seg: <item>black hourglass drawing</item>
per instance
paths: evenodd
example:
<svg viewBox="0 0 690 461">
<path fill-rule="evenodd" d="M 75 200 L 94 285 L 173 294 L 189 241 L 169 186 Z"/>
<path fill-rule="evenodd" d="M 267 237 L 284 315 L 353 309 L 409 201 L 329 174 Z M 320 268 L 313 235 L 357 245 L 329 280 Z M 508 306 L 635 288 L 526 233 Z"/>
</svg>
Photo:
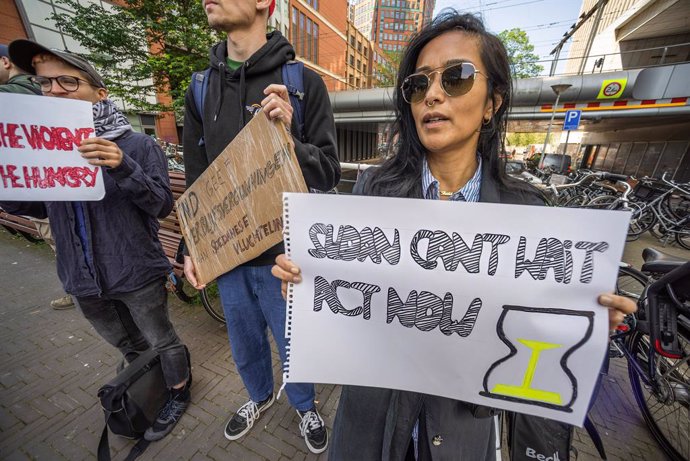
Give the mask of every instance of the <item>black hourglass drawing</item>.
<svg viewBox="0 0 690 461">
<path fill-rule="evenodd" d="M 571 412 L 578 393 L 578 384 L 576 378 L 568 367 L 568 359 L 578 349 L 590 339 L 592 333 L 594 313 L 590 311 L 579 311 L 563 309 L 553 309 L 508 305 L 504 305 L 502 313 L 497 324 L 497 335 L 510 349 L 509 354 L 492 364 L 483 379 L 483 390 L 480 395 L 487 397 L 540 406 L 567 412 Z M 565 340 L 557 342 L 553 340 L 547 341 L 539 337 L 538 330 L 529 326 L 556 318 L 559 322 L 568 322 L 569 330 L 577 333 L 573 338 L 571 334 L 569 344 L 564 344 Z M 503 365 L 518 355 L 519 351 L 513 341 L 518 341 L 522 356 L 529 354 L 529 359 L 522 377 L 511 375 Z M 548 370 L 551 376 L 561 380 L 561 384 L 550 389 L 548 380 L 543 380 L 538 388 L 534 383 L 536 370 Z M 552 366 L 557 363 L 560 367 L 562 376 L 557 376 L 557 370 Z M 567 388 L 568 392 L 555 392 L 555 388 Z M 505 329 L 519 330 L 513 332 L 510 338 Z"/>
</svg>

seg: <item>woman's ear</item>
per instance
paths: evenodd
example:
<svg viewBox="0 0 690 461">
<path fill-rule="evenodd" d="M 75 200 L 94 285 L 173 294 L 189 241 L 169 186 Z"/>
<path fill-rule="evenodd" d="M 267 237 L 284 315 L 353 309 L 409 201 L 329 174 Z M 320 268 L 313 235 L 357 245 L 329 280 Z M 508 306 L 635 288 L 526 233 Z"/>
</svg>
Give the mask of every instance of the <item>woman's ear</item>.
<svg viewBox="0 0 690 461">
<path fill-rule="evenodd" d="M 489 122 L 502 105 L 503 99 L 501 95 L 497 93 L 494 93 L 493 97 L 488 100 L 487 106 L 485 112 L 483 115 L 484 124 Z"/>
<path fill-rule="evenodd" d="M 108 98 L 108 93 L 107 89 L 103 88 L 99 88 L 97 92 L 98 92 L 99 101 L 102 101 Z"/>
</svg>

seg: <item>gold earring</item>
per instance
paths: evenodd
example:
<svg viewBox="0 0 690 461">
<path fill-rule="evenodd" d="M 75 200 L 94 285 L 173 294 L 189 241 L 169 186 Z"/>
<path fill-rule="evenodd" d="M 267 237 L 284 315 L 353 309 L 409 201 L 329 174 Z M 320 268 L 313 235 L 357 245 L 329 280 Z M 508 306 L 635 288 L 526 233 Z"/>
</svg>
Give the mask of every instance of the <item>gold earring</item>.
<svg viewBox="0 0 690 461">
<path fill-rule="evenodd" d="M 490 118 L 488 119 L 484 119 L 483 122 L 483 126 L 486 126 L 490 124 L 492 119 Z"/>
</svg>

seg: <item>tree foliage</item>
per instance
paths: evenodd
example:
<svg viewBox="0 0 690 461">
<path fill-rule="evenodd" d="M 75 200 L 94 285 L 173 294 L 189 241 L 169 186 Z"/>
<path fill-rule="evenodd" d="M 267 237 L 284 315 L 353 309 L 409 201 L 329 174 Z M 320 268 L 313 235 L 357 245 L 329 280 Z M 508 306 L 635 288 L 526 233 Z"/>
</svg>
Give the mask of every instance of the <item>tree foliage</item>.
<svg viewBox="0 0 690 461">
<path fill-rule="evenodd" d="M 511 68 L 514 78 L 525 78 L 536 77 L 544 68 L 535 61 L 539 61 L 539 56 L 534 53 L 534 46 L 530 42 L 526 32 L 519 28 L 514 28 L 509 30 L 505 30 L 498 34 L 499 39 L 500 38 L 507 50 Z"/>
<path fill-rule="evenodd" d="M 544 133 L 530 133 L 516 132 L 514 133 L 508 133 L 506 137 L 506 145 L 511 146 L 521 147 L 535 144 L 543 144 L 546 134 Z"/>
<path fill-rule="evenodd" d="M 379 68 L 379 74 L 380 76 L 373 86 L 380 87 L 390 87 L 395 86 L 397 77 L 397 72 L 399 68 L 403 53 L 400 51 L 384 51 L 384 63 Z"/>
<path fill-rule="evenodd" d="M 105 8 L 93 2 L 84 7 L 76 0 L 58 0 L 58 4 L 69 11 L 52 15 L 58 27 L 90 52 L 85 55 L 101 72 L 111 94 L 123 99 L 128 109 L 156 111 L 180 109 L 183 105 L 184 95 L 192 73 L 208 66 L 208 48 L 221 39 L 220 35 L 209 28 L 205 14 L 199 0 L 122 0 L 121 6 L 108 4 Z M 172 98 L 172 104 L 150 103 L 146 99 L 155 96 L 156 92 L 169 93 Z"/>
</svg>

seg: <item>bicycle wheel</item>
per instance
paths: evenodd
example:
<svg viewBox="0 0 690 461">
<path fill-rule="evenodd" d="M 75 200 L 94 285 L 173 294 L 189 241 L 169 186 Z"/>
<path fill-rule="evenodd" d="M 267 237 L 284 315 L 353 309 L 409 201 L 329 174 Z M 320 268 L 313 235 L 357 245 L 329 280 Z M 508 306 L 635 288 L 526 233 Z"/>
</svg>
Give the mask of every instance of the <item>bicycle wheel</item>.
<svg viewBox="0 0 690 461">
<path fill-rule="evenodd" d="M 567 207 L 581 207 L 585 205 L 587 203 L 588 199 L 586 195 L 584 194 L 580 194 L 582 195 L 575 195 L 571 197 L 568 198 L 562 205 L 562 206 Z"/>
<path fill-rule="evenodd" d="M 690 226 L 686 225 L 680 229 L 675 233 L 675 238 L 677 243 L 682 247 L 690 251 Z"/>
<path fill-rule="evenodd" d="M 665 238 L 667 233 L 667 232 L 660 222 L 657 220 L 653 226 L 649 229 L 649 232 L 656 238 L 660 240 Z"/>
<path fill-rule="evenodd" d="M 631 363 L 628 364 L 629 376 L 634 396 L 650 431 L 670 460 L 690 460 L 690 419 L 687 414 L 690 409 L 690 369 L 688 362 L 690 358 L 690 341 L 679 332 L 679 340 L 684 356 L 679 359 L 672 359 L 653 354 L 656 365 L 655 375 L 658 382 L 658 390 L 647 384 L 647 379 L 641 377 Z M 650 353 L 649 336 L 638 331 L 631 336 L 628 344 L 632 357 L 628 360 L 634 360 L 647 373 Z"/>
<path fill-rule="evenodd" d="M 166 285 L 166 289 L 170 292 L 174 294 L 178 299 L 185 303 L 189 304 L 193 302 L 194 294 L 190 295 L 185 292 L 186 285 L 183 279 L 177 275 L 173 270 L 167 275 Z"/>
<path fill-rule="evenodd" d="M 213 281 L 200 291 L 200 297 L 203 305 L 208 314 L 214 319 L 222 323 L 225 323 L 224 313 L 219 294 L 217 285 L 215 281 Z"/>
<path fill-rule="evenodd" d="M 629 227 L 628 236 L 638 236 L 651 229 L 656 223 L 656 216 L 650 208 L 642 208 L 642 205 L 631 201 L 630 205 L 633 210 Z"/>
<path fill-rule="evenodd" d="M 619 270 L 616 287 L 616 294 L 628 297 L 632 299 L 636 302 L 640 299 L 644 289 L 648 282 L 648 277 L 641 272 L 631 267 L 624 266 L 619 268 Z"/>
<path fill-rule="evenodd" d="M 601 195 L 594 198 L 585 204 L 583 205 L 587 208 L 600 209 L 608 209 L 619 199 L 615 196 L 611 195 Z"/>
</svg>

